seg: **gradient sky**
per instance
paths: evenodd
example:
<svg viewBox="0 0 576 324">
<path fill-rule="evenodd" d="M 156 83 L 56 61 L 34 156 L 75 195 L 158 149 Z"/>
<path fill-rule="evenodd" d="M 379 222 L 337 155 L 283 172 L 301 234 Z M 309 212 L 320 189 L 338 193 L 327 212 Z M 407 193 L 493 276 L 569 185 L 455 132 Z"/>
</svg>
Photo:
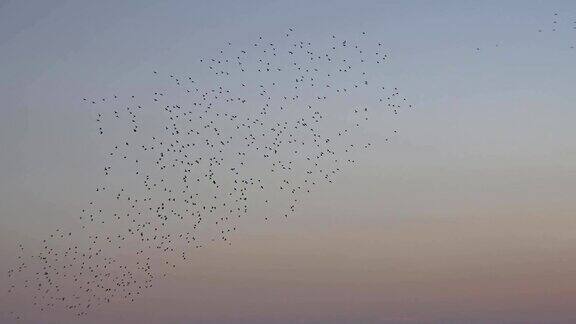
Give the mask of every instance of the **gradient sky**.
<svg viewBox="0 0 576 324">
<path fill-rule="evenodd" d="M 17 243 L 39 241 L 44 232 L 73 219 L 97 182 L 102 152 L 94 149 L 93 118 L 79 103 L 80 99 L 118 92 L 141 92 L 152 69 L 195 73 L 192 60 L 214 52 L 227 41 L 244 42 L 257 36 L 274 37 L 292 25 L 309 39 L 320 41 L 330 34 L 351 35 L 365 30 L 383 40 L 391 52 L 388 74 L 418 108 L 401 120 L 402 135 L 339 177 L 338 183 L 315 194 L 289 222 L 245 227 L 230 247 L 214 246 L 194 252 L 195 261 L 178 269 L 136 302 L 100 308 L 82 320 L 86 323 L 380 323 L 572 323 L 576 321 L 576 126 L 576 52 L 575 1 L 314 1 L 52 1 L 0 1 L 0 271 L 4 274 L 14 262 Z M 558 31 L 551 31 L 554 12 L 560 13 Z M 2 289 L 0 305 L 10 303 Z M 45 321 L 62 322 L 58 313 Z M 7 277 L 0 276 L 0 285 L 6 287 Z"/>
</svg>

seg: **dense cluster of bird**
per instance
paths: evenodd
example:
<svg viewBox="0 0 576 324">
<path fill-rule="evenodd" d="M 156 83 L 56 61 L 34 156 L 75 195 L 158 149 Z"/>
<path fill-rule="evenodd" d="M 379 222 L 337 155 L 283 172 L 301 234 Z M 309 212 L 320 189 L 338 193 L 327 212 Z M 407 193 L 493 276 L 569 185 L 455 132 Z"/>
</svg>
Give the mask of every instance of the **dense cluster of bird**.
<svg viewBox="0 0 576 324">
<path fill-rule="evenodd" d="M 193 251 L 213 242 L 231 244 L 231 237 L 242 225 L 249 226 L 259 218 L 264 223 L 288 218 L 313 191 L 335 181 L 336 177 L 372 147 L 385 143 L 397 133 L 393 123 L 401 112 L 412 107 L 393 84 L 389 84 L 382 67 L 390 57 L 383 43 L 373 40 L 364 32 L 349 40 L 329 34 L 319 46 L 299 37 L 290 29 L 273 41 L 258 37 L 254 43 L 238 46 L 228 43 L 212 57 L 200 58 L 194 75 L 150 71 L 157 88 L 145 93 L 81 99 L 94 116 L 99 147 L 105 148 L 100 183 L 79 213 L 77 221 L 58 228 L 44 239 L 39 248 L 21 246 L 20 263 L 8 272 L 13 281 L 9 288 L 10 294 L 25 294 L 40 311 L 67 310 L 79 317 L 99 306 L 121 299 L 132 301 L 181 262 L 189 260 Z M 369 141 L 370 127 L 388 135 L 374 142 Z"/>
</svg>

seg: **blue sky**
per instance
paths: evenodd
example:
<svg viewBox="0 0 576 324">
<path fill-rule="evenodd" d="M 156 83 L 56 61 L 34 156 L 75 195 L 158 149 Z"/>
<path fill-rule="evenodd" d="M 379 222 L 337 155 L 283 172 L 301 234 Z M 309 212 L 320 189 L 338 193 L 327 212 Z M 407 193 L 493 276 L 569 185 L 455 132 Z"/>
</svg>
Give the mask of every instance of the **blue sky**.
<svg viewBox="0 0 576 324">
<path fill-rule="evenodd" d="M 399 121 L 403 133 L 392 143 L 361 161 L 361 166 L 342 175 L 341 183 L 318 193 L 291 222 L 266 226 L 250 226 L 238 236 L 238 248 L 210 248 L 196 256 L 204 263 L 180 271 L 135 306 L 124 305 L 99 311 L 85 322 L 140 322 L 144 317 L 153 322 L 260 323 L 445 322 L 573 322 L 576 315 L 566 301 L 574 296 L 574 212 L 573 194 L 576 190 L 576 112 L 573 108 L 576 97 L 576 4 L 570 1 L 356 1 L 6 1 L 0 2 L 0 255 L 2 273 L 12 263 L 16 242 L 34 242 L 48 229 L 73 220 L 98 180 L 102 149 L 97 147 L 92 114 L 80 103 L 83 97 L 111 96 L 116 93 L 148 93 L 152 87 L 150 71 L 196 75 L 203 82 L 211 80 L 201 72 L 197 58 L 210 57 L 229 42 L 247 45 L 259 37 L 277 40 L 288 27 L 316 45 L 335 35 L 350 40 L 363 31 L 383 42 L 391 57 L 383 73 L 417 108 Z M 189 289 L 202 290 L 204 298 L 188 296 Z M 343 269 L 324 279 L 321 272 L 328 269 Z M 285 271 L 284 259 L 295 266 L 294 272 Z M 231 266 L 244 271 L 230 276 Z M 261 270 L 262 281 L 250 274 Z"/>
</svg>

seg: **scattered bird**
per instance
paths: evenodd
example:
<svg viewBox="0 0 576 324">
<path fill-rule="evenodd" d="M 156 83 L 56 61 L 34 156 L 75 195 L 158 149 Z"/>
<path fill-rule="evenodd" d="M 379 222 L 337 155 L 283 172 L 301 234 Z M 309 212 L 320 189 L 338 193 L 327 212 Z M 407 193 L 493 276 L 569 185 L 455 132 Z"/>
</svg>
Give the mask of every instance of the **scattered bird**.
<svg viewBox="0 0 576 324">
<path fill-rule="evenodd" d="M 562 32 L 563 34 L 568 36 L 572 40 L 575 35 L 570 33 L 569 31 L 576 31 L 576 18 L 568 21 L 563 19 L 559 13 L 555 12 L 551 16 L 550 20 L 541 27 L 537 29 L 537 32 L 545 35 L 550 32 L 554 33 L 558 33 Z M 476 52 L 480 52 L 480 47 L 476 47 Z M 570 45 L 570 49 L 574 49 L 575 47 L 574 45 Z M 500 47 L 500 44 L 496 44 L 495 47 Z"/>
</svg>

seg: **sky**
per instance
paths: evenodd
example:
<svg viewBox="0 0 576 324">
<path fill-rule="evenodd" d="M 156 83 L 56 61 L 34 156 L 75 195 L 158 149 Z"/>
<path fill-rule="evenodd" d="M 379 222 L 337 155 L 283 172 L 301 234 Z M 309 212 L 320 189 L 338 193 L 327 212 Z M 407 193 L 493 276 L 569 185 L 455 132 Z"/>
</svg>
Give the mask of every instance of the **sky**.
<svg viewBox="0 0 576 324">
<path fill-rule="evenodd" d="M 81 102 L 81 98 L 150 91 L 150 70 L 197 75 L 200 80 L 211 81 L 198 70 L 197 58 L 210 56 L 227 43 L 249 43 L 259 36 L 273 40 L 293 26 L 300 36 L 316 44 L 335 34 L 351 39 L 363 31 L 384 43 L 390 55 L 384 74 L 417 107 L 399 121 L 402 132 L 393 141 L 358 161 L 359 165 L 340 174 L 335 184 L 319 189 L 290 220 L 261 224 L 250 218 L 229 246 L 214 245 L 193 252 L 192 261 L 178 268 L 133 303 L 121 302 L 94 310 L 81 323 L 367 323 L 573 323 L 576 319 L 576 243 L 576 143 L 575 112 L 576 56 L 576 2 L 570 1 L 52 1 L 0 1 L 0 255 L 1 287 L 9 285 L 5 274 L 15 261 L 18 242 L 36 245 L 49 230 L 74 221 L 98 182 L 103 150 L 97 143 L 92 113 Z M 59 323 L 70 321 L 66 314 L 39 315 L 33 311 L 29 323 Z M 0 306 L 15 303 L 25 311 L 22 300 L 13 301 L 2 289 Z M 5 307 L 1 307 L 0 322 L 10 322 Z M 368 134 L 377 140 L 384 136 L 376 130 Z M 554 18 L 560 23 L 552 32 Z"/>
</svg>

